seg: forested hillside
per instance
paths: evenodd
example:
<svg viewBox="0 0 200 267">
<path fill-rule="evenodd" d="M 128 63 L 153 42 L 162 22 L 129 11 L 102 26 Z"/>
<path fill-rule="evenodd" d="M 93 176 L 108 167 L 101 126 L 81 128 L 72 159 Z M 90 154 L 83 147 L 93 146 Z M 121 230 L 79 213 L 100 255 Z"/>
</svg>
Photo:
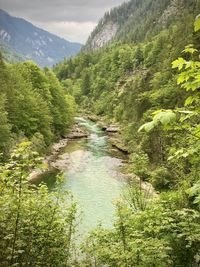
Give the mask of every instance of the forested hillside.
<svg viewBox="0 0 200 267">
<path fill-rule="evenodd" d="M 162 0 L 164 1 L 157 0 L 153 1 L 149 0 L 144 1 L 136 0 L 126 2 L 119 7 L 117 7 L 106 13 L 97 26 L 91 34 L 83 50 L 95 49 L 103 46 L 110 41 L 119 43 L 138 43 L 151 40 L 151 38 L 157 35 L 158 33 L 172 25 L 176 25 L 181 28 L 180 24 L 182 20 L 189 21 L 193 18 L 195 12 L 198 12 L 199 6 L 199 2 L 195 0 L 191 1 L 181 0 Z M 184 22 L 181 26 L 184 27 Z"/>
<path fill-rule="evenodd" d="M 65 93 L 64 89 L 52 71 L 46 68 L 44 71 L 32 62 L 19 63 L 11 65 L 5 64 L 1 56 L 0 61 L 0 82 L 1 86 L 0 97 L 1 108 L 0 119 L 0 150 L 3 155 L 4 156 L 8 155 L 10 150 L 17 143 L 23 140 L 28 140 L 32 141 L 35 149 L 42 153 L 58 138 L 64 134 L 72 122 L 74 113 L 75 105 L 73 98 Z"/>
<path fill-rule="evenodd" d="M 199 28 L 199 18 L 196 19 L 194 31 L 194 21 L 199 12 L 200 1 L 145 1 L 131 1 L 113 10 L 104 17 L 89 39 L 84 52 L 72 59 L 57 65 L 55 71 L 58 77 L 74 96 L 79 104 L 81 110 L 86 110 L 99 116 L 108 122 L 120 123 L 121 129 L 121 136 L 130 153 L 130 170 L 139 176 L 141 180 L 150 182 L 159 193 L 158 199 L 150 203 L 148 199 L 148 193 L 143 193 L 135 189 L 135 185 L 131 186 L 125 201 L 117 203 L 117 212 L 114 230 L 107 230 L 101 227 L 92 233 L 85 245 L 85 264 L 89 262 L 91 267 L 95 261 L 96 267 L 105 265 L 112 266 L 198 266 L 199 262 L 200 233 L 199 194 L 200 149 L 199 134 L 199 45 L 200 41 Z M 95 46 L 93 42 L 108 21 L 118 24 L 118 28 L 110 43 L 102 43 L 103 47 L 94 51 Z"/>
<path fill-rule="evenodd" d="M 199 49 L 199 42 L 200 38 L 199 33 L 194 33 L 194 20 L 197 14 L 199 5 L 199 1 L 176 1 L 183 6 L 181 10 L 182 15 L 173 20 L 174 15 L 168 24 L 159 29 L 146 39 L 146 33 L 154 30 L 155 26 L 151 27 L 149 23 L 143 26 L 143 31 L 137 31 L 144 34 L 140 41 L 124 44 L 113 43 L 99 50 L 81 54 L 70 60 L 57 65 L 55 71 L 58 77 L 62 82 L 74 96 L 83 109 L 87 109 L 100 116 L 106 117 L 108 121 L 120 122 L 123 140 L 129 151 L 133 156 L 133 162 L 138 158 L 151 168 L 148 172 L 144 167 L 144 172 L 139 174 L 145 179 L 149 179 L 158 190 L 173 187 L 180 173 L 177 174 L 177 167 L 171 165 L 166 159 L 173 153 L 170 147 L 171 143 L 176 144 L 174 149 L 180 149 L 184 146 L 186 150 L 188 143 L 184 144 L 185 140 L 185 132 L 178 128 L 176 133 L 165 133 L 159 128 L 152 130 L 149 134 L 141 133 L 137 133 L 140 126 L 150 119 L 153 112 L 160 109 L 171 109 L 183 107 L 186 98 L 190 95 L 189 91 L 186 92 L 177 85 L 177 72 L 172 69 L 172 62 L 180 56 L 186 45 L 193 44 L 195 48 Z M 140 1 L 140 6 L 138 1 L 131 1 L 117 9 L 111 11 L 110 16 L 115 13 L 126 11 L 127 5 L 134 5 L 134 11 L 132 18 L 141 10 L 141 6 L 146 6 L 150 2 L 153 4 L 147 9 L 151 17 L 145 16 L 141 17 L 142 23 L 153 17 L 156 24 L 156 18 L 160 17 L 160 7 L 165 14 L 169 9 L 162 1 Z M 184 170 L 186 168 L 182 166 L 182 162 L 180 171 L 185 175 Z M 189 52 L 185 54 L 187 60 L 190 58 Z M 127 33 L 124 29 L 123 34 Z M 161 174 L 162 179 L 158 178 Z M 194 54 L 193 57 L 199 57 Z M 167 10 L 163 10 L 165 6 Z"/>
<path fill-rule="evenodd" d="M 7 47 L 6 45 L 0 44 L 0 51 L 4 60 L 10 63 L 12 63 L 21 62 L 26 60 L 26 58 L 21 55 L 17 54 L 13 49 Z"/>
</svg>

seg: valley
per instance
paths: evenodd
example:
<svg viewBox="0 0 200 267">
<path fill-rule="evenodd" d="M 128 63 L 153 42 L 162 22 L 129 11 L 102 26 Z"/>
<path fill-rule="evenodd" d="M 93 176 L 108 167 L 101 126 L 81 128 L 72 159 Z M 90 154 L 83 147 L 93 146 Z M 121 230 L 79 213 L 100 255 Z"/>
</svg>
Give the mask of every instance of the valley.
<svg viewBox="0 0 200 267">
<path fill-rule="evenodd" d="M 200 0 L 129 0 L 107 11 L 93 30 L 82 48 L 78 45 L 72 53 L 65 41 L 52 36 L 28 23 L 12 17 L 0 10 L 0 38 L 12 43 L 12 31 L 18 27 L 20 22 L 28 27 L 24 36 L 21 25 L 15 40 L 30 40 L 28 47 L 33 54 L 37 51 L 44 53 L 43 61 L 31 55 L 32 61 L 26 61 L 27 52 L 21 58 L 13 46 L 9 47 L 3 42 L 0 57 L 0 235 L 0 266 L 5 267 L 23 266 L 28 267 L 136 267 L 198 267 L 200 263 L 200 65 L 199 57 L 200 45 Z M 81 22 L 82 13 L 75 23 L 85 28 L 85 22 Z M 54 61 L 49 65 L 49 50 L 53 51 Z M 8 25 L 4 17 L 11 19 L 13 24 L 5 31 Z M 19 45 L 26 49 L 27 42 L 19 41 Z M 48 41 L 53 44 L 50 50 L 46 49 Z M 1 21 L 7 25 L 1 30 Z"/>
</svg>

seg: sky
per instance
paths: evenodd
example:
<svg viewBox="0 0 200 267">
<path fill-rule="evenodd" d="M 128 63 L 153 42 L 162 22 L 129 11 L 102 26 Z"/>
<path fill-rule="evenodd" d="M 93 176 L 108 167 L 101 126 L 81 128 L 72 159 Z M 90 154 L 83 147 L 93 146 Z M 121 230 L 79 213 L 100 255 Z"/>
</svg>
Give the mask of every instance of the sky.
<svg viewBox="0 0 200 267">
<path fill-rule="evenodd" d="M 6 11 L 11 15 L 23 18 L 31 22 L 35 25 L 70 41 L 76 42 L 85 43 L 88 37 L 97 24 L 99 20 L 104 14 L 105 12 L 109 10 L 113 7 L 117 6 L 124 2 L 124 0 L 0 0 L 0 8 Z"/>
</svg>

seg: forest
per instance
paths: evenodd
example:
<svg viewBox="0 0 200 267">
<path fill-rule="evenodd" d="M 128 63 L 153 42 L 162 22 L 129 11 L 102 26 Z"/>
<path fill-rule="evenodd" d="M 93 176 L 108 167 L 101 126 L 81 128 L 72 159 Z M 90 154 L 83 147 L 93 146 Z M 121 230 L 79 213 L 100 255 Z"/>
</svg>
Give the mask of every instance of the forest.
<svg viewBox="0 0 200 267">
<path fill-rule="evenodd" d="M 87 44 L 78 55 L 57 64 L 52 70 L 47 68 L 41 69 L 31 61 L 9 64 L 0 55 L 0 210 L 0 267 L 14 266 L 45 266 L 60 267 L 65 266 L 118 267 L 200 267 L 200 45 L 200 1 L 177 1 L 182 4 L 181 15 L 171 16 L 163 25 L 154 23 L 159 15 L 166 9 L 169 1 L 156 0 L 153 5 L 151 0 L 140 1 L 132 0 L 106 14 L 89 38 Z M 124 197 L 115 203 L 116 209 L 113 228 L 108 229 L 100 225 L 92 231 L 81 242 L 77 242 L 78 208 L 71 191 L 51 190 L 43 183 L 37 186 L 29 183 L 29 173 L 42 164 L 42 160 L 51 150 L 51 146 L 69 132 L 74 122 L 77 112 L 91 114 L 103 119 L 109 124 L 116 123 L 120 125 L 122 142 L 127 148 L 129 157 L 128 162 L 128 171 L 138 176 L 141 182 L 147 182 L 152 185 L 156 193 L 153 198 L 134 181 L 130 181 Z M 112 41 L 100 49 L 92 50 L 90 46 L 93 38 L 104 26 L 107 21 L 116 21 L 119 25 L 117 34 Z M 63 181 L 63 176 L 59 175 L 56 182 L 58 187 Z"/>
<path fill-rule="evenodd" d="M 1 123 L 0 130 L 0 147 L 3 158 L 5 158 L 9 153 L 11 148 L 16 144 L 26 140 L 32 141 L 35 150 L 42 154 L 46 148 L 47 148 L 58 138 L 63 135 L 72 122 L 76 106 L 73 97 L 66 94 L 64 89 L 53 72 L 47 68 L 42 71 L 37 65 L 32 62 L 27 62 L 10 65 L 6 64 L 1 57 L 0 61 L 1 89 L 0 99 L 1 107 L 1 115 L 0 119 Z"/>
</svg>

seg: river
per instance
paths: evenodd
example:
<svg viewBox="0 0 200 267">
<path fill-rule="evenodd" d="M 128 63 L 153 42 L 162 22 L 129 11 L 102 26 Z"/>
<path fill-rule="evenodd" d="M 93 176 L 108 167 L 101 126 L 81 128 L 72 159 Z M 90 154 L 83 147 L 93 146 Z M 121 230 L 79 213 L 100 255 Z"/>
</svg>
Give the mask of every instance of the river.
<svg viewBox="0 0 200 267">
<path fill-rule="evenodd" d="M 64 181 L 62 187 L 71 191 L 78 203 L 78 206 L 82 213 L 81 231 L 86 232 L 91 230 L 101 222 L 102 225 L 106 227 L 112 227 L 114 213 L 115 211 L 114 201 L 120 198 L 120 196 L 126 184 L 124 177 L 120 171 L 124 157 L 122 153 L 115 149 L 113 149 L 105 133 L 100 129 L 96 123 L 82 118 L 76 118 L 76 120 L 80 126 L 85 128 L 90 134 L 88 138 L 69 141 L 66 147 L 62 151 L 60 157 L 62 158 L 67 156 L 67 164 L 63 166 Z M 56 172 L 52 172 L 50 176 L 48 174 L 44 177 L 50 186 L 54 187 Z"/>
</svg>

